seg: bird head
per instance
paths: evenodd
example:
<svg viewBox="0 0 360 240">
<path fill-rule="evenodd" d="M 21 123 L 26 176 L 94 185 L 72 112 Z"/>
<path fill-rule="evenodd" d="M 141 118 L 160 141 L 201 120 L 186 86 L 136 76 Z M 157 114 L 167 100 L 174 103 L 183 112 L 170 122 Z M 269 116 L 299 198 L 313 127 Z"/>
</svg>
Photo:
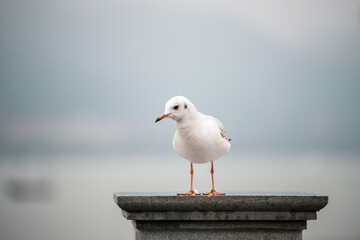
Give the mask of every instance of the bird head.
<svg viewBox="0 0 360 240">
<path fill-rule="evenodd" d="M 176 121 L 180 121 L 187 117 L 187 116 L 191 116 L 192 113 L 196 112 L 196 109 L 194 105 L 186 98 L 182 96 L 178 96 L 171 98 L 166 104 L 164 113 L 157 118 L 155 122 L 157 122 L 163 119 L 168 117 Z"/>
</svg>

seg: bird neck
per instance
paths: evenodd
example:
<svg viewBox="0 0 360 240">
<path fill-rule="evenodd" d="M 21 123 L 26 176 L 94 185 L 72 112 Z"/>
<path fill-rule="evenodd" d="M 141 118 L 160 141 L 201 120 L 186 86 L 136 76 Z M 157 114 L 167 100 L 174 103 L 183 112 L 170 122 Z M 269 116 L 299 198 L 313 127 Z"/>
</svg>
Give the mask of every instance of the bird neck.
<svg viewBox="0 0 360 240">
<path fill-rule="evenodd" d="M 176 127 L 178 132 L 182 135 L 188 135 L 195 129 L 199 118 L 199 113 L 197 112 L 193 112 L 195 113 L 189 114 L 185 117 L 187 118 L 183 118 L 177 121 L 176 122 Z"/>
</svg>

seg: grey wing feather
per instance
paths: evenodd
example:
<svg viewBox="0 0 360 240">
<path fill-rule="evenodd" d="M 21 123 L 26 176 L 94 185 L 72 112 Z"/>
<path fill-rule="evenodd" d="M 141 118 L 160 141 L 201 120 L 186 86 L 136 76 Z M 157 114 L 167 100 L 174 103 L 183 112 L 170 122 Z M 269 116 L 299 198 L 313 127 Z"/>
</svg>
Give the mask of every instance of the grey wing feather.
<svg viewBox="0 0 360 240">
<path fill-rule="evenodd" d="M 223 125 L 221 122 L 222 121 L 220 121 L 214 117 L 210 116 L 208 116 L 208 117 L 216 122 L 219 128 L 220 132 L 220 134 L 222 137 L 223 138 L 230 142 L 232 140 L 228 138 Z"/>
</svg>

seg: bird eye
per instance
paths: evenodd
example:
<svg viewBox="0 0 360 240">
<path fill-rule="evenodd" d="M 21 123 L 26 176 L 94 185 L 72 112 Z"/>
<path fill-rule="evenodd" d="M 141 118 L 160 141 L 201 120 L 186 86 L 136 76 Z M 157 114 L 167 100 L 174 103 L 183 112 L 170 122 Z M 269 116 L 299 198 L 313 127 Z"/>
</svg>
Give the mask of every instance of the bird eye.
<svg viewBox="0 0 360 240">
<path fill-rule="evenodd" d="M 173 107 L 174 110 L 178 110 L 179 106 L 177 105 Z"/>
</svg>

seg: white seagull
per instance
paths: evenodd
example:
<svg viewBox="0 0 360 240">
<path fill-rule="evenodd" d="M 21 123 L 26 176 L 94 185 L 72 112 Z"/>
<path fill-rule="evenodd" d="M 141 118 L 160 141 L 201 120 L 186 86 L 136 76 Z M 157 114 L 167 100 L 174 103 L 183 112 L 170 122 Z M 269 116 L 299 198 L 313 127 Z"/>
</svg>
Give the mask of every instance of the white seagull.
<svg viewBox="0 0 360 240">
<path fill-rule="evenodd" d="M 168 117 L 172 119 L 176 122 L 176 131 L 173 140 L 173 146 L 176 153 L 182 157 L 190 161 L 190 168 L 191 180 L 190 191 L 186 193 L 178 193 L 178 195 L 201 195 L 193 190 L 193 163 L 201 164 L 211 162 L 212 190 L 209 192 L 202 195 L 224 195 L 226 194 L 215 191 L 214 184 L 214 171 L 213 162 L 227 153 L 230 149 L 230 140 L 226 134 L 222 123 L 217 119 L 211 116 L 205 115 L 197 111 L 194 105 L 186 98 L 182 96 L 177 96 L 170 99 L 165 106 L 165 112 L 156 119 L 156 122 Z"/>
</svg>

